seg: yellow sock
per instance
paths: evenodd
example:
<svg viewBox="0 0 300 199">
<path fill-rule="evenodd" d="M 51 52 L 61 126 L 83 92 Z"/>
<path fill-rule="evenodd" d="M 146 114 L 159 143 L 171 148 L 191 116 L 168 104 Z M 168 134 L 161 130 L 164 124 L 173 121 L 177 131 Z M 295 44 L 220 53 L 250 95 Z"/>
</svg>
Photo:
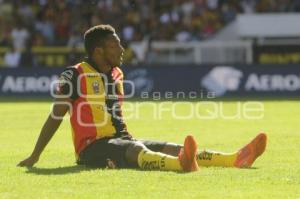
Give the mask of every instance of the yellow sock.
<svg viewBox="0 0 300 199">
<path fill-rule="evenodd" d="M 235 153 L 225 153 L 210 151 L 201 151 L 203 152 L 198 153 L 196 157 L 197 162 L 199 166 L 214 166 L 229 167 L 233 167 L 238 154 L 237 152 Z"/>
<path fill-rule="evenodd" d="M 150 170 L 161 170 L 178 171 L 182 171 L 182 168 L 178 159 L 178 157 L 176 157 L 164 154 L 159 152 L 155 152 L 148 150 L 143 150 L 139 153 L 138 158 L 138 164 L 140 168 Z"/>
</svg>

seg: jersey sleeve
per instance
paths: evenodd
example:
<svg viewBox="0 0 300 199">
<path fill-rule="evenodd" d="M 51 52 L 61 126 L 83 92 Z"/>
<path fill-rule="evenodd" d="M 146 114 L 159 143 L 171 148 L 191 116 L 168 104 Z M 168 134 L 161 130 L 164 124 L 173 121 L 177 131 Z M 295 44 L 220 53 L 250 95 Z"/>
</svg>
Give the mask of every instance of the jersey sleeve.
<svg viewBox="0 0 300 199">
<path fill-rule="evenodd" d="M 76 100 L 79 96 L 77 89 L 77 80 L 79 75 L 78 71 L 74 68 L 70 67 L 68 67 L 61 73 L 59 79 L 55 89 L 55 94 L 58 96 L 65 96 L 73 100 Z"/>
</svg>

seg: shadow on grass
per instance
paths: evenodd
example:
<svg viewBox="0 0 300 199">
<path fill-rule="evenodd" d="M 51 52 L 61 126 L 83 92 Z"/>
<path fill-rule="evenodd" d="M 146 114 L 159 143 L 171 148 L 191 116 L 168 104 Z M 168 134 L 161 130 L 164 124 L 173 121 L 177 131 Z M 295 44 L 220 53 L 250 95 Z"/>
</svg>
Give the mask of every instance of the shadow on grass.
<svg viewBox="0 0 300 199">
<path fill-rule="evenodd" d="M 250 167 L 246 168 L 240 168 L 242 169 L 255 170 L 260 169 L 257 167 Z"/>
<path fill-rule="evenodd" d="M 75 165 L 73 166 L 62 167 L 52 168 L 35 168 L 37 167 L 27 168 L 26 174 L 27 173 L 39 175 L 63 175 L 68 174 L 79 173 L 83 171 L 100 170 L 108 170 L 104 168 L 92 167 L 90 167 Z M 125 169 L 135 170 L 133 171 L 143 172 L 147 171 L 148 172 L 152 170 L 144 170 L 137 168 L 127 168 Z M 240 169 L 251 170 L 255 170 L 259 168 L 255 167 L 251 167 L 249 168 L 242 168 Z M 174 173 L 182 174 L 186 174 L 187 173 L 182 171 L 178 171 Z M 225 167 L 211 167 L 212 168 L 227 168 Z M 123 169 L 121 168 L 115 168 L 118 170 Z M 209 167 L 205 167 L 205 168 L 209 168 Z M 152 171 L 156 171 L 158 170 L 154 170 Z"/>
<path fill-rule="evenodd" d="M 100 168 L 94 168 L 82 166 L 76 165 L 73 166 L 60 167 L 54 168 L 35 168 L 37 167 L 27 168 L 27 169 L 26 173 L 30 173 L 38 175 L 63 175 L 67 174 L 78 173 L 82 171 L 88 171 L 98 169 Z"/>
</svg>

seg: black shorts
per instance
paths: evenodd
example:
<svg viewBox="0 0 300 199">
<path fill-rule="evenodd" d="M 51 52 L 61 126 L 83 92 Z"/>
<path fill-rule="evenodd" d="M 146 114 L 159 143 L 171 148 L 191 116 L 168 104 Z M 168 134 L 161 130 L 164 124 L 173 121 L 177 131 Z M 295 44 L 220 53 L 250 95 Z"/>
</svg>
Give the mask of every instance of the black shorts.
<svg viewBox="0 0 300 199">
<path fill-rule="evenodd" d="M 120 137 L 106 138 L 99 139 L 95 141 L 85 148 L 80 154 L 78 159 L 77 164 L 84 165 L 91 167 L 98 167 L 103 168 L 107 166 L 107 161 L 108 159 L 114 162 L 118 168 L 128 168 L 133 166 L 127 163 L 126 156 L 126 152 L 129 146 L 133 145 L 136 142 L 141 142 L 149 149 L 156 152 L 161 152 L 166 144 L 166 142 L 154 141 L 141 140 L 137 140 L 125 135 Z"/>
</svg>

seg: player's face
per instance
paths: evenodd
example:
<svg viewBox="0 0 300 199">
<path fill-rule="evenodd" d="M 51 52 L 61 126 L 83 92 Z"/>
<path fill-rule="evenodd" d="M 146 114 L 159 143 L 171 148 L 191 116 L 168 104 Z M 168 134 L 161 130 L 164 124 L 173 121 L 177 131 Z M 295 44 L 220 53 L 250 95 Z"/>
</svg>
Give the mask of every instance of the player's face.
<svg viewBox="0 0 300 199">
<path fill-rule="evenodd" d="M 106 41 L 103 48 L 103 58 L 107 64 L 111 67 L 119 66 L 122 64 L 123 58 L 124 49 L 120 43 L 120 41 L 119 37 L 115 34 L 110 36 L 109 36 Z"/>
</svg>

